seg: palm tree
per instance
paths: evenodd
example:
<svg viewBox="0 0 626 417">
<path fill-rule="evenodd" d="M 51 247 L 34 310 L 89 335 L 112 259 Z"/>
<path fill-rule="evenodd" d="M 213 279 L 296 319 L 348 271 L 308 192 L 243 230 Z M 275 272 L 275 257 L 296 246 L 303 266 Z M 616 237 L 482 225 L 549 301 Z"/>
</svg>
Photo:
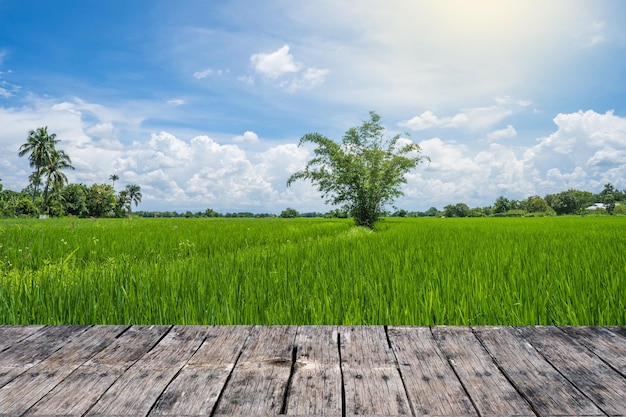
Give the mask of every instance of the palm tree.
<svg viewBox="0 0 626 417">
<path fill-rule="evenodd" d="M 119 180 L 119 176 L 115 174 L 111 174 L 113 175 L 110 175 L 109 180 L 113 181 L 112 182 L 112 186 L 114 190 L 116 180 Z"/>
<path fill-rule="evenodd" d="M 47 165 L 44 166 L 42 173 L 46 178 L 42 207 L 42 213 L 45 213 L 50 185 L 53 191 L 60 191 L 68 181 L 67 176 L 61 171 L 65 169 L 75 169 L 71 164 L 71 158 L 62 150 L 54 150 L 51 154 Z"/>
<path fill-rule="evenodd" d="M 132 203 L 134 202 L 136 207 L 141 201 L 142 197 L 141 189 L 139 185 L 134 184 L 126 185 L 126 196 L 128 200 L 128 207 L 129 215 L 130 217 Z"/>
<path fill-rule="evenodd" d="M 27 154 L 30 154 L 29 159 L 30 166 L 36 168 L 30 179 L 33 185 L 33 203 L 36 195 L 37 190 L 41 183 L 44 167 L 50 163 L 52 153 L 55 151 L 55 146 L 59 141 L 54 133 L 48 134 L 47 127 L 41 127 L 36 130 L 30 130 L 27 142 L 20 146 L 19 151 L 19 156 L 22 157 Z"/>
<path fill-rule="evenodd" d="M 123 190 L 119 192 L 118 196 L 118 200 L 115 211 L 117 217 L 122 217 L 124 209 L 128 207 L 130 207 L 130 200 L 128 196 L 128 192 L 127 190 Z"/>
</svg>

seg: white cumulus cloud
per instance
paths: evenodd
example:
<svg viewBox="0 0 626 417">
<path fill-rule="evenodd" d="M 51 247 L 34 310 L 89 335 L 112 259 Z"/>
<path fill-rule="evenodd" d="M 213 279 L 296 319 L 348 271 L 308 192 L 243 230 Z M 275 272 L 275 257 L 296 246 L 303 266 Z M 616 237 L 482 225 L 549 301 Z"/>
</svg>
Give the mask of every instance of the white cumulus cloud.
<svg viewBox="0 0 626 417">
<path fill-rule="evenodd" d="M 250 61 L 256 72 L 264 76 L 275 79 L 285 74 L 298 72 L 302 66 L 302 64 L 295 61 L 293 55 L 289 54 L 289 45 L 285 45 L 272 53 L 258 53 L 251 56 Z"/>
<path fill-rule="evenodd" d="M 433 111 L 427 110 L 420 114 L 406 121 L 399 123 L 399 125 L 417 131 L 426 130 L 436 128 L 464 128 L 473 131 L 482 131 L 490 129 L 503 120 L 512 115 L 516 112 L 524 109 L 533 103 L 529 100 L 515 100 L 507 96 L 501 96 L 493 99 L 495 104 L 487 106 L 475 107 L 464 109 L 460 112 L 452 116 L 437 116 Z M 512 135 L 513 131 L 507 127 L 505 132 L 498 133 Z"/>
<path fill-rule="evenodd" d="M 504 139 L 511 139 L 517 137 L 517 131 L 513 126 L 509 124 L 506 128 L 497 130 L 489 133 L 486 138 L 492 141 L 498 141 Z"/>
<path fill-rule="evenodd" d="M 427 110 L 421 114 L 401 123 L 400 126 L 407 127 L 413 130 L 417 131 L 435 128 L 456 128 L 462 126 L 468 122 L 468 117 L 466 114 L 460 113 L 453 116 L 440 118 L 431 111 Z"/>
<path fill-rule="evenodd" d="M 323 211 L 327 209 L 314 186 L 303 180 L 288 188 L 286 182 L 290 175 L 303 168 L 314 155 L 313 148 L 297 145 L 297 140 L 277 142 L 268 138 L 261 141 L 252 129 L 222 143 L 207 135 L 191 134 L 187 136 L 166 131 L 136 133 L 132 142 L 121 142 L 118 136 L 125 136 L 121 127 L 132 125 L 135 116 L 77 99 L 59 102 L 37 99 L 24 108 L 0 108 L 0 121 L 4 134 L 0 136 L 0 147 L 8 151 L 0 153 L 3 188 L 17 190 L 26 187 L 31 169 L 26 158 L 19 158 L 16 151 L 25 140 L 30 129 L 45 125 L 61 139 L 60 148 L 69 153 L 76 170 L 66 172 L 70 181 L 87 184 L 107 182 L 113 172 L 120 176 L 119 184 L 137 183 L 142 187 L 143 201 L 139 209 L 154 210 L 203 210 L 210 207 L 220 211 L 235 210 L 279 212 L 290 205 L 301 211 Z M 492 142 L 479 139 L 460 142 L 446 137 L 432 137 L 419 142 L 424 155 L 430 157 L 433 162 L 423 164 L 406 176 L 405 195 L 396 206 L 412 210 L 463 202 L 473 207 L 492 204 L 499 195 L 519 199 L 535 194 L 542 195 L 574 188 L 598 192 L 609 181 L 622 190 L 626 185 L 626 119 L 610 111 L 603 113 L 588 110 L 555 115 L 554 129 L 525 147 L 517 141 L 515 146 L 505 139 L 525 134 L 511 125 L 491 132 Z M 421 118 L 439 126 L 452 123 L 453 117 L 443 123 L 439 117 L 428 115 Z M 454 135 L 455 131 L 442 131 Z"/>
<path fill-rule="evenodd" d="M 251 131 L 247 131 L 240 135 L 236 136 L 233 138 L 233 142 L 238 143 L 256 143 L 260 140 L 258 136 L 255 132 Z"/>
<path fill-rule="evenodd" d="M 277 85 L 289 92 L 294 92 L 304 89 L 309 89 L 323 84 L 330 70 L 326 68 L 305 67 L 305 65 L 295 60 L 294 56 L 289 53 L 289 45 L 285 45 L 273 53 L 258 53 L 251 56 L 250 61 L 255 71 L 265 77 L 273 80 L 280 79 Z M 250 76 L 245 77 L 240 77 L 240 81 L 250 85 L 254 84 L 254 79 Z"/>
</svg>

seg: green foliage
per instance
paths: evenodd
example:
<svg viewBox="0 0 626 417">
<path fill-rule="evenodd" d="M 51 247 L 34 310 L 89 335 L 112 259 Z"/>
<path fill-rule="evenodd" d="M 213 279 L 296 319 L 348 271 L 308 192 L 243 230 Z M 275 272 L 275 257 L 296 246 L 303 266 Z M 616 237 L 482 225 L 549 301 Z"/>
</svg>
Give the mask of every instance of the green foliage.
<svg viewBox="0 0 626 417">
<path fill-rule="evenodd" d="M 626 215 L 626 204 L 622 203 L 617 203 L 614 208 L 612 214 L 619 215 Z"/>
<path fill-rule="evenodd" d="M 484 325 L 626 325 L 626 264 L 624 256 L 626 217 L 598 217 L 496 218 L 460 219 L 386 219 L 384 230 L 373 234 L 369 229 L 352 227 L 350 221 L 338 219 L 295 219 L 287 222 L 276 219 L 49 219 L 45 221 L 14 219 L 0 221 L 0 322 L 6 324 L 215 324 Z"/>
<path fill-rule="evenodd" d="M 569 190 L 556 194 L 547 195 L 546 200 L 549 205 L 558 215 L 573 214 L 577 214 L 594 202 L 593 194 L 589 192 L 570 189 Z"/>
<path fill-rule="evenodd" d="M 531 213 L 548 213 L 553 211 L 549 206 L 546 200 L 537 196 L 528 198 L 528 207 L 527 211 Z"/>
<path fill-rule="evenodd" d="M 33 187 L 33 203 L 37 193 L 37 189 L 41 185 L 43 176 L 45 180 L 41 212 L 48 214 L 48 200 L 49 192 L 60 191 L 68 180 L 62 170 L 75 168 L 71 165 L 70 157 L 62 150 L 57 149 L 56 144 L 61 141 L 56 138 L 56 133 L 49 134 L 46 127 L 41 127 L 36 130 L 31 130 L 26 142 L 19 149 L 19 156 L 22 157 L 29 154 L 29 164 L 36 169 L 29 178 Z"/>
<path fill-rule="evenodd" d="M 22 197 L 17 203 L 15 207 L 15 214 L 23 216 L 34 216 L 40 213 L 38 209 L 31 199 L 24 197 Z"/>
<path fill-rule="evenodd" d="M 466 217 L 470 214 L 470 210 L 468 206 L 464 203 L 458 203 L 455 205 L 448 205 L 444 207 L 444 217 Z"/>
<path fill-rule="evenodd" d="M 126 208 L 128 209 L 128 213 L 130 214 L 132 210 L 131 211 L 133 202 L 137 206 L 141 202 L 142 198 L 141 187 L 136 184 L 127 185 L 124 191 L 126 192 L 127 202 Z"/>
<path fill-rule="evenodd" d="M 439 211 L 434 207 L 430 207 L 424 214 L 425 217 L 436 217 L 440 215 Z"/>
<path fill-rule="evenodd" d="M 70 184 L 64 188 L 61 194 L 64 202 L 66 213 L 73 216 L 84 217 L 88 215 L 87 200 L 89 193 L 89 188 L 83 184 Z"/>
<path fill-rule="evenodd" d="M 504 196 L 499 196 L 494 204 L 493 209 L 494 214 L 501 214 L 505 213 L 511 209 L 512 207 L 511 202 L 506 198 Z"/>
<path fill-rule="evenodd" d="M 294 218 L 298 217 L 299 213 L 295 209 L 291 208 L 286 208 L 288 209 L 283 210 L 280 215 L 281 218 Z"/>
<path fill-rule="evenodd" d="M 598 195 L 600 202 L 604 204 L 604 207 L 608 214 L 614 214 L 616 206 L 616 202 L 625 199 L 626 197 L 623 193 L 616 189 L 611 183 L 604 184 L 604 188 Z"/>
<path fill-rule="evenodd" d="M 93 184 L 88 191 L 86 204 L 89 216 L 96 217 L 103 217 L 112 215 L 117 205 L 117 198 L 112 186 L 108 184 Z"/>
<path fill-rule="evenodd" d="M 205 217 L 213 218 L 216 217 L 220 217 L 220 214 L 211 208 L 207 208 L 203 214 L 202 212 L 202 216 Z"/>
<path fill-rule="evenodd" d="M 400 185 L 406 183 L 405 174 L 417 166 L 421 160 L 419 145 L 411 143 L 401 143 L 399 134 L 390 139 L 384 139 L 384 128 L 380 123 L 380 116 L 370 111 L 370 120 L 366 121 L 359 127 L 353 127 L 346 132 L 340 144 L 317 133 L 305 134 L 300 141 L 300 145 L 311 143 L 316 145 L 315 157 L 308 162 L 304 170 L 295 173 L 288 179 L 288 186 L 297 180 L 309 180 L 316 185 L 328 203 L 342 206 L 354 219 L 356 225 L 371 228 L 384 212 L 384 207 L 401 195 Z"/>
<path fill-rule="evenodd" d="M 33 200 L 41 183 L 44 168 L 47 164 L 55 150 L 56 145 L 59 141 L 54 133 L 48 134 L 47 126 L 29 131 L 27 142 L 20 146 L 18 154 L 21 158 L 28 154 L 29 164 L 35 170 L 29 178 L 33 187 Z"/>
</svg>

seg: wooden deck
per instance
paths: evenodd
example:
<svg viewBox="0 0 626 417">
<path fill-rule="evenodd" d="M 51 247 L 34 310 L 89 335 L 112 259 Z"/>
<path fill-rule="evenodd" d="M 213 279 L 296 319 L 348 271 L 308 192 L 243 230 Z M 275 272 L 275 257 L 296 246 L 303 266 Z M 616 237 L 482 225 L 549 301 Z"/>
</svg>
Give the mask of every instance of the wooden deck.
<svg viewBox="0 0 626 417">
<path fill-rule="evenodd" d="M 0 416 L 135 416 L 304 415 L 523 416 L 626 415 L 626 328 L 596 327 L 475 327 L 441 327 L 229 326 L 0 326 Z"/>
</svg>

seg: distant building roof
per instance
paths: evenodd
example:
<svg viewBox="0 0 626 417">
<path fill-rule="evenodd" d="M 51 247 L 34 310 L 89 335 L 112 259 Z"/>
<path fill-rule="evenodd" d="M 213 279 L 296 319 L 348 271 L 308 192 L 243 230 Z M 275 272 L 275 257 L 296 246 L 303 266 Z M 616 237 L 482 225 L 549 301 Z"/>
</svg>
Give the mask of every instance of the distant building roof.
<svg viewBox="0 0 626 417">
<path fill-rule="evenodd" d="M 592 205 L 587 207 L 587 210 L 593 210 L 602 209 L 606 209 L 606 205 L 603 203 L 595 203 Z"/>
</svg>

